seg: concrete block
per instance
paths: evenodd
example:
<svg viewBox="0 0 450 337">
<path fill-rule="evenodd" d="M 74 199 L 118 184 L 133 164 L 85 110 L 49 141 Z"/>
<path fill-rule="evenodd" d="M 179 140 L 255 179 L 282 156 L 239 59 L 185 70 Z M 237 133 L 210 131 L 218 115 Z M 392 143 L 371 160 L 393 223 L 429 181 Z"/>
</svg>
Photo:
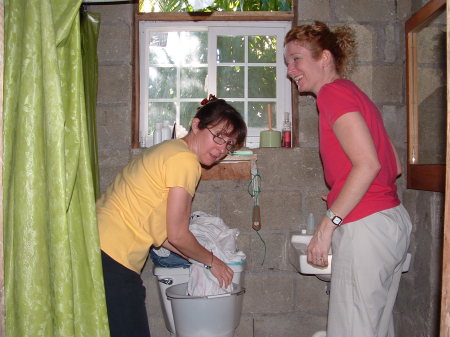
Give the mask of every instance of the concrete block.
<svg viewBox="0 0 450 337">
<path fill-rule="evenodd" d="M 316 189 L 307 190 L 302 192 L 302 204 L 303 206 L 300 215 L 300 221 L 299 228 L 303 228 L 306 229 L 306 223 L 309 213 L 313 213 L 315 220 L 316 225 L 320 222 L 325 213 L 327 209 L 327 203 L 321 198 L 326 195 L 327 195 L 329 191 L 324 184 L 323 188 L 318 190 Z"/>
<path fill-rule="evenodd" d="M 388 0 L 378 0 L 380 1 L 364 0 L 357 1 L 351 0 L 341 0 L 335 4 L 335 14 L 338 20 L 341 21 L 351 22 L 358 21 L 390 22 L 396 17 L 395 2 Z"/>
<path fill-rule="evenodd" d="M 88 8 L 90 11 L 101 14 L 101 24 L 122 22 L 130 23 L 133 21 L 134 9 L 135 4 L 118 4 L 117 3 L 113 4 L 89 5 Z"/>
<path fill-rule="evenodd" d="M 300 191 L 276 190 L 263 190 L 260 197 L 262 223 L 263 229 L 278 230 L 288 230 L 295 229 L 298 225 L 300 221 L 300 217 L 301 202 L 302 200 Z"/>
<path fill-rule="evenodd" d="M 405 93 L 403 85 L 404 73 L 403 64 L 398 66 L 381 66 L 373 67 L 373 94 L 372 98 L 375 102 L 395 104 L 404 102 L 403 98 Z"/>
<path fill-rule="evenodd" d="M 280 149 L 274 148 L 265 148 L 263 149 L 258 149 L 258 170 L 262 178 L 262 185 L 263 191 L 276 187 L 278 189 L 294 190 L 303 187 L 322 187 L 324 183 L 320 158 L 317 149 L 305 148 Z"/>
<path fill-rule="evenodd" d="M 301 104 L 299 107 L 299 135 L 300 143 L 301 147 L 314 147 L 318 149 L 318 112 L 314 99 L 314 104 Z M 304 100 L 308 99 L 301 99 L 301 103 Z"/>
<path fill-rule="evenodd" d="M 256 233 L 251 236 L 251 251 L 250 258 L 247 262 L 248 270 L 254 272 L 269 270 L 293 270 L 286 265 L 286 258 L 284 258 L 286 235 L 282 233 L 269 233 L 261 231 L 259 233 L 264 241 L 264 243 Z"/>
<path fill-rule="evenodd" d="M 395 25 L 387 24 L 384 28 L 384 49 L 383 47 L 384 53 L 384 62 L 393 62 L 397 60 L 397 59 L 401 59 L 400 55 L 405 53 L 403 49 L 396 48 L 400 45 L 399 42 L 400 38 L 397 30 Z"/>
<path fill-rule="evenodd" d="M 220 216 L 227 225 L 232 228 L 238 228 L 239 230 L 246 231 L 251 229 L 252 219 L 253 200 L 247 192 L 235 192 L 227 191 L 221 193 L 220 200 Z"/>
<path fill-rule="evenodd" d="M 131 132 L 130 128 L 125 128 L 122 126 L 113 126 L 102 126 L 97 128 L 97 138 L 99 146 L 101 145 L 103 149 L 112 149 L 129 150 L 131 141 Z"/>
<path fill-rule="evenodd" d="M 406 112 L 404 107 L 400 107 L 392 105 L 385 105 L 381 107 L 381 111 L 385 127 L 397 151 L 401 149 L 406 149 L 407 135 L 406 116 Z"/>
<path fill-rule="evenodd" d="M 131 133 L 131 104 L 122 104 L 108 105 L 97 104 L 97 117 L 101 119 L 98 121 L 98 125 L 109 126 L 119 126 L 123 128 L 128 132 Z"/>
<path fill-rule="evenodd" d="M 320 314 L 326 317 L 328 310 L 328 306 L 329 296 L 326 292 L 328 283 L 318 279 L 315 275 L 302 275 L 297 273 L 295 280 L 295 310 L 304 313 Z"/>
<path fill-rule="evenodd" d="M 326 316 L 320 315 L 310 315 L 297 312 L 291 312 L 287 313 L 268 316 L 255 317 L 254 322 L 254 336 L 263 337 L 310 337 L 317 331 L 326 330 Z"/>
<path fill-rule="evenodd" d="M 123 150 L 104 149 L 100 149 L 98 158 L 99 162 L 100 184 L 100 189 L 101 193 L 104 193 L 109 185 L 124 166 L 129 162 L 130 158 L 129 151 Z"/>
<path fill-rule="evenodd" d="M 241 320 L 239 325 L 236 330 L 235 335 L 235 337 L 245 337 L 254 336 L 253 329 L 253 317 L 250 315 L 241 315 Z"/>
<path fill-rule="evenodd" d="M 97 103 L 104 104 L 115 104 L 119 103 L 125 104 L 130 102 L 132 98 L 131 96 L 132 92 L 132 74 L 131 65 L 105 65 L 99 64 L 99 81 Z"/>
<path fill-rule="evenodd" d="M 397 18 L 398 18 L 400 22 L 404 22 L 411 16 L 412 12 L 412 0 L 397 0 L 396 4 L 397 8 Z"/>
<path fill-rule="evenodd" d="M 123 63 L 130 64 L 132 61 L 132 50 L 133 46 L 132 44 L 134 40 L 132 34 L 132 27 L 128 24 L 121 22 L 116 23 L 103 23 L 100 27 L 97 50 L 99 63 L 110 62 Z"/>
<path fill-rule="evenodd" d="M 378 38 L 377 32 L 372 25 L 353 24 L 348 25 L 353 29 L 354 29 L 356 37 L 357 45 L 357 62 L 372 62 L 375 58 L 376 49 Z"/>
<path fill-rule="evenodd" d="M 373 83 L 374 72 L 373 67 L 369 66 L 365 66 L 357 65 L 354 69 L 348 78 L 354 82 L 369 98 L 373 98 L 374 82 Z"/>
<path fill-rule="evenodd" d="M 331 18 L 331 14 L 330 1 L 326 0 L 319 0 L 315 1 L 298 1 L 298 17 L 301 21 L 306 20 L 317 20 L 325 22 L 329 21 Z"/>
<path fill-rule="evenodd" d="M 263 314 L 286 313 L 292 311 L 294 307 L 294 281 L 290 273 L 282 272 L 274 272 L 270 273 L 246 273 L 246 291 L 243 302 L 243 313 L 258 313 Z"/>
<path fill-rule="evenodd" d="M 200 211 L 216 216 L 218 215 L 218 194 L 215 192 L 196 192 L 196 193 L 193 200 L 192 208 L 192 212 L 196 211 Z"/>
</svg>

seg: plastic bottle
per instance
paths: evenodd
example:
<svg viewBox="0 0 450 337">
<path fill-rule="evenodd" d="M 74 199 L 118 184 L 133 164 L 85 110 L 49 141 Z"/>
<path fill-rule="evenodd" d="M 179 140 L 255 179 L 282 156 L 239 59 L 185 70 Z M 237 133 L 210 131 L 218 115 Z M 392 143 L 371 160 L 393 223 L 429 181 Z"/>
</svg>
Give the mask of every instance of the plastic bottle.
<svg viewBox="0 0 450 337">
<path fill-rule="evenodd" d="M 282 131 L 282 142 L 281 146 L 285 148 L 291 148 L 291 124 L 288 118 L 287 117 L 284 121 Z"/>
<path fill-rule="evenodd" d="M 171 139 L 171 130 L 169 126 L 169 121 L 164 119 L 161 131 L 161 137 L 162 141 L 168 140 Z"/>
<path fill-rule="evenodd" d="M 155 145 L 161 143 L 162 139 L 162 127 L 161 123 L 156 123 L 155 130 L 153 134 L 153 145 Z"/>
<path fill-rule="evenodd" d="M 307 224 L 306 233 L 309 235 L 313 235 L 315 231 L 315 222 L 314 215 L 313 213 L 309 213 L 307 220 Z"/>
<path fill-rule="evenodd" d="M 147 148 L 152 146 L 153 144 L 153 139 L 152 135 L 146 135 L 145 138 L 145 147 L 147 147 Z"/>
</svg>

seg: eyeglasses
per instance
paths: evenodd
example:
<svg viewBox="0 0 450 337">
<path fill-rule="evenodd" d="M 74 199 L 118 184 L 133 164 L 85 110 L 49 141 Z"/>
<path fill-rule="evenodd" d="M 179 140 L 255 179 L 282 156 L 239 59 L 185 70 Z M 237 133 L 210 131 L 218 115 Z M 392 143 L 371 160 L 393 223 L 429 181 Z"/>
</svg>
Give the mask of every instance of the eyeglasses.
<svg viewBox="0 0 450 337">
<path fill-rule="evenodd" d="M 232 151 L 234 149 L 235 145 L 233 141 L 229 140 L 228 141 L 224 139 L 219 135 L 215 134 L 208 128 L 206 128 L 211 134 L 213 136 L 213 140 L 216 144 L 221 145 L 222 145 L 226 144 L 226 148 L 228 151 Z"/>
</svg>

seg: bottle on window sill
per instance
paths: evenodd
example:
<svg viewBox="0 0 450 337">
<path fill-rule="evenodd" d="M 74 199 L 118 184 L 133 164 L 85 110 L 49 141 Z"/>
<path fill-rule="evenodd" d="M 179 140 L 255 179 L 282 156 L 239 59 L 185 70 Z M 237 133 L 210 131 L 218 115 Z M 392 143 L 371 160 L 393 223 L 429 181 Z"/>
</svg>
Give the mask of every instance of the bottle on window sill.
<svg viewBox="0 0 450 337">
<path fill-rule="evenodd" d="M 162 136 L 161 137 L 162 141 L 168 140 L 171 139 L 171 130 L 169 126 L 169 121 L 164 119 L 161 132 Z"/>
<path fill-rule="evenodd" d="M 157 144 L 161 143 L 162 139 L 162 127 L 161 123 L 156 123 L 155 130 L 153 134 L 153 145 L 157 145 Z"/>
<path fill-rule="evenodd" d="M 282 133 L 282 142 L 281 146 L 285 148 L 291 148 L 292 143 L 291 136 L 292 136 L 291 129 L 291 124 L 288 118 L 286 118 L 283 124 Z"/>
</svg>

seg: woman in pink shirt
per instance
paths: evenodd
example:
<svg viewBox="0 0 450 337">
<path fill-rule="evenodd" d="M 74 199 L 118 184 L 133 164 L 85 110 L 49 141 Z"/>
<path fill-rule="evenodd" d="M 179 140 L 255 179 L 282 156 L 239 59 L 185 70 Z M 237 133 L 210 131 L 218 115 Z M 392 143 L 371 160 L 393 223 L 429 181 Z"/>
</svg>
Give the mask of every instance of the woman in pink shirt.
<svg viewBox="0 0 450 337">
<path fill-rule="evenodd" d="M 319 223 L 308 249 L 308 263 L 326 267 L 328 253 L 331 246 L 333 254 L 332 276 L 327 331 L 327 337 L 394 337 L 392 311 L 398 289 L 403 263 L 406 257 L 411 227 L 409 216 L 398 198 L 395 180 L 401 173 L 401 166 L 396 152 L 385 129 L 380 112 L 373 102 L 352 82 L 343 78 L 352 62 L 356 45 L 353 31 L 345 25 L 332 31 L 323 23 L 317 21 L 312 25 L 304 25 L 293 28 L 285 37 L 285 59 L 288 66 L 288 75 L 297 85 L 299 91 L 316 95 L 319 114 L 319 128 L 320 150 L 326 182 L 330 189 L 327 199 L 328 210 Z"/>
</svg>

